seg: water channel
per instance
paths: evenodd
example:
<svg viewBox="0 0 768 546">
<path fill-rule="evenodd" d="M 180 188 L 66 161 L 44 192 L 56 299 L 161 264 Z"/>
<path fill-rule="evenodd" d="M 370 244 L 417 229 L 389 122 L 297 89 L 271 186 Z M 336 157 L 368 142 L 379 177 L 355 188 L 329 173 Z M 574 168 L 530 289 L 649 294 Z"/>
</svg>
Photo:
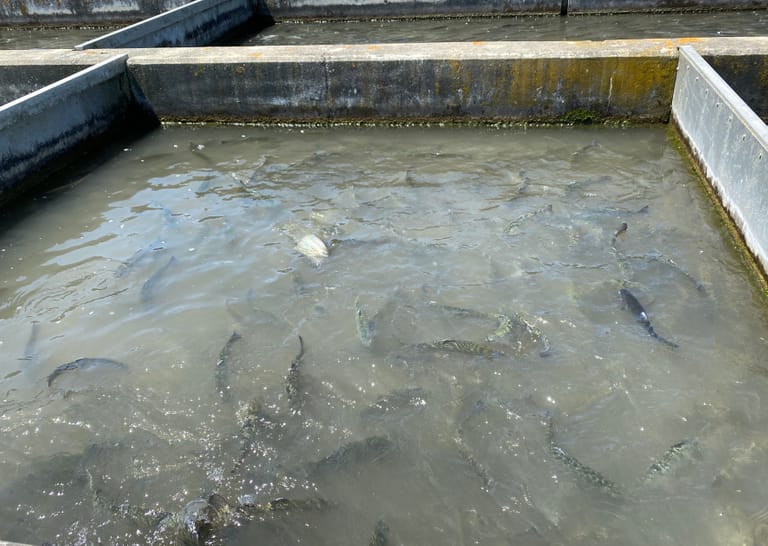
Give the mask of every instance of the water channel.
<svg viewBox="0 0 768 546">
<path fill-rule="evenodd" d="M 256 34 L 238 41 L 242 45 L 296 45 L 309 44 L 415 42 L 556 40 L 593 40 L 671 38 L 690 36 L 764 36 L 768 25 L 768 10 L 754 11 L 683 13 L 632 14 L 602 15 L 536 16 L 410 20 L 332 21 L 310 23 L 290 22 L 279 23 Z"/>
<path fill-rule="evenodd" d="M 165 126 L 91 166 L 82 166 L 55 189 L 5 215 L 0 245 L 0 538 L 28 543 L 83 544 L 171 544 L 201 506 L 223 506 L 209 542 L 215 544 L 674 544 L 723 545 L 767 542 L 768 422 L 768 369 L 764 361 L 768 323 L 764 294 L 746 269 L 712 205 L 663 128 L 296 127 L 292 128 Z M 647 315 L 638 317 L 621 300 L 619 289 L 630 291 Z"/>
</svg>

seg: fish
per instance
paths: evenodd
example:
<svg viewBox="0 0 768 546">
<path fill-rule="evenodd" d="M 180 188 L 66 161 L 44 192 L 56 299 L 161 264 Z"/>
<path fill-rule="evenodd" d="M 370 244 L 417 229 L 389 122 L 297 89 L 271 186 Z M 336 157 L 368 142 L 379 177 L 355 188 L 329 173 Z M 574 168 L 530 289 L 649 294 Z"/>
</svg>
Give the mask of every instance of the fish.
<svg viewBox="0 0 768 546">
<path fill-rule="evenodd" d="M 297 251 L 312 260 L 313 264 L 317 266 L 322 263 L 323 259 L 328 257 L 329 253 L 328 248 L 324 242 L 316 234 L 309 234 L 302 237 L 298 242 L 296 246 Z"/>
<path fill-rule="evenodd" d="M 216 388 L 219 395 L 224 401 L 231 401 L 231 391 L 229 381 L 229 369 L 228 364 L 230 360 L 232 348 L 238 341 L 242 340 L 242 336 L 237 331 L 234 331 L 220 352 L 216 367 L 215 375 L 216 383 Z"/>
<path fill-rule="evenodd" d="M 380 519 L 376 523 L 373 534 L 369 542 L 369 546 L 387 546 L 389 543 L 389 527 L 384 521 Z"/>
<path fill-rule="evenodd" d="M 639 322 L 648 333 L 652 337 L 672 348 L 678 348 L 679 345 L 664 338 L 658 335 L 653 328 L 646 312 L 642 306 L 633 294 L 625 288 L 620 288 L 619 293 L 623 303 L 633 315 L 637 322 Z"/>
<path fill-rule="evenodd" d="M 554 210 L 551 204 L 545 206 L 525 213 L 516 219 L 511 222 L 504 228 L 504 232 L 510 234 L 514 232 L 519 226 L 527 220 L 541 214 L 549 212 L 550 213 Z"/>
<path fill-rule="evenodd" d="M 619 486 L 595 470 L 581 462 L 556 443 L 554 436 L 554 427 L 551 415 L 549 419 L 548 450 L 551 455 L 559 461 L 575 476 L 578 481 L 584 485 L 595 488 L 614 496 L 621 496 L 622 492 Z"/>
<path fill-rule="evenodd" d="M 169 270 L 173 268 L 177 262 L 175 256 L 171 256 L 167 263 L 150 276 L 144 283 L 141 288 L 140 293 L 141 301 L 146 303 L 152 298 L 160 283 L 163 277 L 167 274 Z"/>
<path fill-rule="evenodd" d="M 651 464 L 641 479 L 641 483 L 647 483 L 656 479 L 659 477 L 671 474 L 678 468 L 687 462 L 701 457 L 700 447 L 696 441 L 686 439 L 672 445 L 659 459 Z"/>
<path fill-rule="evenodd" d="M 314 497 L 295 499 L 290 499 L 282 497 L 263 502 L 257 502 L 256 495 L 250 494 L 246 494 L 239 497 L 238 502 L 238 512 L 246 515 L 250 517 L 260 514 L 272 512 L 287 512 L 295 510 L 300 511 L 319 510 L 323 510 L 334 505 L 333 503 L 321 497 Z"/>
<path fill-rule="evenodd" d="M 498 326 L 494 332 L 485 339 L 489 342 L 496 341 L 514 333 L 517 341 L 518 349 L 522 350 L 524 338 L 522 334 L 531 341 L 540 345 L 539 356 L 544 357 L 551 355 L 551 344 L 549 338 L 537 327 L 529 321 L 525 319 L 521 313 L 514 313 L 510 315 L 497 313 L 490 315 L 498 321 Z"/>
<path fill-rule="evenodd" d="M 260 401 L 254 399 L 249 402 L 244 411 L 241 419 L 240 434 L 242 441 L 242 445 L 240 454 L 231 471 L 231 475 L 238 472 L 248 454 L 252 451 L 258 431 L 270 431 L 275 429 L 279 426 L 275 418 L 266 411 Z"/>
<path fill-rule="evenodd" d="M 120 370 L 127 369 L 126 365 L 117 361 L 105 358 L 89 358 L 79 358 L 73 361 L 58 366 L 51 374 L 47 376 L 47 383 L 50 388 L 56 379 L 61 375 L 65 373 L 79 370 L 86 371 L 102 368 L 116 369 Z"/>
<path fill-rule="evenodd" d="M 291 406 L 294 410 L 298 409 L 301 405 L 302 400 L 301 399 L 301 379 L 299 369 L 302 363 L 304 352 L 303 338 L 299 335 L 298 337 L 300 346 L 300 351 L 292 361 L 286 379 L 286 390 L 289 402 Z"/>
<path fill-rule="evenodd" d="M 362 415 L 363 419 L 373 419 L 380 418 L 397 413 L 401 413 L 407 410 L 422 411 L 427 404 L 426 400 L 427 396 L 426 391 L 420 387 L 413 387 L 409 388 L 398 389 L 377 398 L 374 404 L 363 410 Z"/>
<path fill-rule="evenodd" d="M 343 445 L 331 454 L 318 461 L 310 463 L 308 466 L 309 473 L 313 474 L 328 469 L 344 468 L 354 464 L 359 464 L 373 462 L 387 455 L 393 448 L 393 442 L 387 436 L 370 436 L 363 440 L 351 442 Z"/>
<path fill-rule="evenodd" d="M 453 352 L 464 354 L 485 356 L 486 357 L 496 357 L 503 356 L 504 353 L 498 349 L 471 341 L 465 340 L 443 339 L 417 345 L 420 349 L 426 349 L 438 351 Z"/>
<path fill-rule="evenodd" d="M 39 332 L 39 321 L 33 321 L 31 328 L 30 336 L 25 347 L 24 354 L 19 360 L 25 360 L 30 361 L 35 359 L 37 352 L 37 340 Z"/>
<path fill-rule="evenodd" d="M 367 348 L 372 346 L 375 335 L 375 325 L 374 321 L 368 318 L 362 306 L 360 306 L 357 298 L 354 305 L 355 307 L 355 313 L 357 333 L 362 345 Z"/>
</svg>

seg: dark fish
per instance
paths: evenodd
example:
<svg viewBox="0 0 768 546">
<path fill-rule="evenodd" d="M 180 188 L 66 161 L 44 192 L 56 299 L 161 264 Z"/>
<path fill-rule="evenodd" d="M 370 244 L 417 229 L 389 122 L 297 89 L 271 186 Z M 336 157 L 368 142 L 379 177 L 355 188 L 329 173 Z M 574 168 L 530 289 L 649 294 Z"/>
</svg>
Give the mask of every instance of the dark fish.
<svg viewBox="0 0 768 546">
<path fill-rule="evenodd" d="M 263 405 L 257 400 L 252 400 L 248 405 L 243 416 L 241 424 L 240 434 L 242 441 L 242 446 L 240 454 L 231 472 L 233 475 L 239 470 L 248 454 L 252 452 L 256 437 L 259 431 L 271 431 L 279 427 L 274 417 L 264 410 Z"/>
<path fill-rule="evenodd" d="M 382 520 L 378 520 L 374 529 L 373 534 L 369 542 L 369 546 L 387 546 L 389 543 L 389 528 L 386 523 Z"/>
<path fill-rule="evenodd" d="M 366 419 L 373 419 L 380 418 L 397 413 L 400 414 L 409 410 L 419 412 L 423 410 L 426 405 L 426 391 L 422 388 L 416 387 L 395 390 L 385 395 L 380 396 L 374 404 L 363 410 L 362 417 Z"/>
<path fill-rule="evenodd" d="M 484 345 L 471 341 L 463 340 L 443 339 L 417 345 L 420 348 L 438 351 L 453 352 L 472 355 L 479 355 L 489 357 L 494 357 L 503 356 L 503 352 L 490 346 Z"/>
<path fill-rule="evenodd" d="M 511 233 L 519 227 L 523 223 L 527 220 L 541 214 L 549 212 L 550 213 L 554 210 L 551 204 L 528 212 L 522 215 L 507 225 L 504 230 L 505 233 Z"/>
<path fill-rule="evenodd" d="M 332 503 L 320 497 L 314 497 L 299 499 L 290 499 L 282 497 L 264 502 L 258 502 L 255 495 L 251 494 L 246 494 L 239 498 L 238 512 L 251 517 L 262 513 L 277 512 L 321 510 L 327 509 Z"/>
<path fill-rule="evenodd" d="M 110 359 L 102 358 L 79 358 L 73 361 L 63 364 L 57 367 L 47 378 L 47 383 L 50 388 L 56 378 L 66 372 L 82 370 L 83 371 L 92 370 L 102 368 L 118 369 L 122 370 L 128 368 L 125 364 Z"/>
<path fill-rule="evenodd" d="M 175 257 L 171 256 L 167 263 L 150 276 L 143 284 L 140 292 L 141 302 L 147 302 L 152 298 L 158 286 L 171 268 L 173 268 L 177 262 Z"/>
<path fill-rule="evenodd" d="M 612 241 L 612 246 L 615 247 L 616 240 L 619 236 L 627 231 L 628 227 L 627 223 L 623 222 L 619 228 L 615 233 L 613 236 Z"/>
<path fill-rule="evenodd" d="M 301 391 L 302 391 L 301 384 L 300 368 L 302 363 L 302 359 L 304 354 L 304 348 L 303 339 L 300 335 L 298 336 L 300 347 L 300 351 L 292 361 L 288 373 L 286 380 L 286 390 L 289 402 L 293 410 L 299 409 L 302 404 Z"/>
<path fill-rule="evenodd" d="M 344 468 L 356 464 L 367 463 L 375 461 L 386 455 L 393 449 L 393 442 L 388 438 L 384 436 L 372 436 L 360 441 L 354 441 L 342 446 L 330 455 L 316 462 L 310 463 L 308 466 L 309 471 L 313 473 L 327 469 Z"/>
<path fill-rule="evenodd" d="M 239 333 L 233 332 L 228 340 L 220 352 L 215 371 L 216 387 L 221 398 L 226 401 L 231 401 L 231 391 L 229 381 L 229 362 L 231 358 L 232 347 L 243 338 Z"/>
<path fill-rule="evenodd" d="M 127 260 L 122 263 L 115 272 L 116 277 L 122 277 L 128 273 L 132 268 L 155 252 L 161 251 L 166 248 L 166 244 L 162 237 L 158 237 L 143 248 L 138 250 Z"/>
<path fill-rule="evenodd" d="M 363 308 L 356 299 L 354 305 L 355 309 L 357 333 L 361 342 L 364 347 L 371 347 L 375 334 L 375 325 L 374 321 L 368 318 Z"/>
<path fill-rule="evenodd" d="M 25 360 L 29 361 L 34 359 L 36 355 L 37 345 L 37 341 L 39 330 L 39 321 L 33 321 L 30 336 L 25 347 L 24 355 L 18 360 Z"/>
<path fill-rule="evenodd" d="M 618 291 L 623 303 L 633 315 L 636 321 L 640 323 L 650 336 L 667 345 L 673 348 L 679 347 L 678 345 L 660 336 L 654 331 L 646 312 L 634 295 L 626 289 L 623 288 Z"/>
<path fill-rule="evenodd" d="M 620 496 L 622 493 L 618 486 L 595 470 L 581 462 L 556 443 L 554 436 L 554 428 L 552 419 L 550 416 L 549 427 L 549 433 L 548 448 L 550 453 L 564 465 L 566 466 L 579 482 L 585 485 L 596 488 L 611 495 Z"/>
<path fill-rule="evenodd" d="M 672 445 L 656 462 L 652 463 L 640 481 L 646 483 L 660 477 L 674 473 L 677 468 L 688 462 L 701 456 L 700 450 L 697 442 L 690 440 L 683 440 Z"/>
</svg>

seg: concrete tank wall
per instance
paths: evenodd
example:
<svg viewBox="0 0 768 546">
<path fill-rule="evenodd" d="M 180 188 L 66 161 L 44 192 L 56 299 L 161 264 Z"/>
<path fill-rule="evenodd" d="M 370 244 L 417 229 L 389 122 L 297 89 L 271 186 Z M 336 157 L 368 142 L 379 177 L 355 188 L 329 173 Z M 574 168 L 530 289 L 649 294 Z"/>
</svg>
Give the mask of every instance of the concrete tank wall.
<svg viewBox="0 0 768 546">
<path fill-rule="evenodd" d="M 266 0 L 266 6 L 274 19 L 382 17 L 418 17 L 422 16 L 592 13 L 644 11 L 766 8 L 764 0 Z M 16 23 L 40 24 L 133 22 L 184 5 L 184 0 L 6 0 L 0 3 L 0 25 Z"/>
<path fill-rule="evenodd" d="M 673 119 L 702 171 L 742 235 L 747 246 L 761 265 L 764 272 L 768 272 L 768 223 L 765 218 L 768 204 L 768 128 L 708 63 L 691 46 L 682 46 L 672 108 Z"/>
<path fill-rule="evenodd" d="M 668 119 L 677 60 L 675 47 L 664 41 L 618 41 L 602 42 L 500 42 L 204 48 L 177 50 L 139 50 L 130 55 L 129 68 L 160 118 L 170 120 L 297 121 L 464 120 L 545 121 L 592 121 L 629 119 L 662 122 Z"/>
<path fill-rule="evenodd" d="M 28 192 L 31 187 L 76 157 L 76 153 L 85 149 L 118 126 L 136 128 L 152 124 L 154 120 L 131 80 L 126 68 L 127 55 L 115 56 L 46 87 L 0 107 L 0 203 L 7 202 L 19 194 Z"/>
<path fill-rule="evenodd" d="M 195 0 L 193 2 L 76 46 L 75 49 L 138 47 L 191 46 L 204 46 L 215 42 L 235 33 L 249 23 L 256 30 L 273 24 L 271 17 L 267 16 L 260 2 L 249 0 Z"/>
</svg>

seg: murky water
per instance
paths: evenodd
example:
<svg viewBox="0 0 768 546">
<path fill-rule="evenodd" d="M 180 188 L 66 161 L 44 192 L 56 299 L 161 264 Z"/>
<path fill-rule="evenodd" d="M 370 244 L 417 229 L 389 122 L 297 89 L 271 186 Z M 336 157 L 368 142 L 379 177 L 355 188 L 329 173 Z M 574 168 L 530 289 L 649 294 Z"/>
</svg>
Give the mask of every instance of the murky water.
<svg viewBox="0 0 768 546">
<path fill-rule="evenodd" d="M 766 336 L 768 329 L 764 297 L 745 271 L 698 184 L 661 128 L 591 129 L 166 127 L 133 144 L 73 183 L 34 202 L 20 219 L 8 220 L 0 240 L 1 272 L 0 538 L 39 544 L 170 543 L 184 523 L 204 522 L 197 499 L 216 494 L 213 544 L 742 544 L 765 535 L 768 473 Z M 650 335 L 618 299 L 622 285 L 638 298 L 658 335 L 680 346 L 674 349 Z M 326 240 L 331 252 L 313 260 L 295 248 L 310 233 Z M 665 457 L 666 450 L 683 439 L 696 448 Z"/>
<path fill-rule="evenodd" d="M 768 24 L 768 11 L 730 12 L 643 14 L 630 14 L 591 16 L 540 16 L 400 21 L 374 21 L 307 23 L 280 23 L 242 41 L 242 45 L 296 45 L 307 44 L 472 41 L 571 40 L 592 40 L 657 38 L 691 36 L 748 36 L 765 35 Z"/>
<path fill-rule="evenodd" d="M 69 49 L 79 44 L 114 31 L 119 27 L 80 27 L 41 28 L 16 26 L 18 27 L 0 27 L 0 49 Z"/>
</svg>

